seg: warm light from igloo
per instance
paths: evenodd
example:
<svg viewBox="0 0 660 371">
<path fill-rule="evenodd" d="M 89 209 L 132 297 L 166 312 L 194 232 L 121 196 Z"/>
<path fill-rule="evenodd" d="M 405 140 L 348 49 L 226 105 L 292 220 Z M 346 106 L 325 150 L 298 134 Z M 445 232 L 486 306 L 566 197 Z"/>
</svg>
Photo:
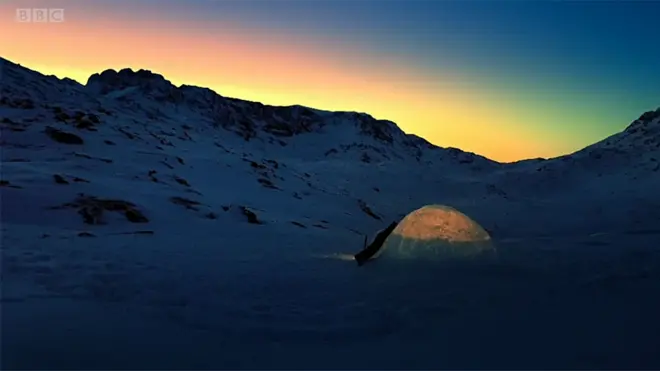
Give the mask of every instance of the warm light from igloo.
<svg viewBox="0 0 660 371">
<path fill-rule="evenodd" d="M 390 258 L 396 258 L 432 260 L 440 259 L 441 260 L 481 256 L 486 252 L 495 252 L 494 247 L 488 233 L 476 222 L 466 215 L 451 207 L 439 205 L 431 205 L 423 207 L 408 214 L 398 225 L 386 240 L 378 256 Z"/>
<path fill-rule="evenodd" d="M 407 215 L 399 224 L 392 233 L 405 238 L 424 240 L 442 239 L 451 242 L 461 242 L 484 241 L 490 240 L 489 234 L 477 223 L 464 214 L 448 206 L 433 205 L 423 207 Z"/>
</svg>

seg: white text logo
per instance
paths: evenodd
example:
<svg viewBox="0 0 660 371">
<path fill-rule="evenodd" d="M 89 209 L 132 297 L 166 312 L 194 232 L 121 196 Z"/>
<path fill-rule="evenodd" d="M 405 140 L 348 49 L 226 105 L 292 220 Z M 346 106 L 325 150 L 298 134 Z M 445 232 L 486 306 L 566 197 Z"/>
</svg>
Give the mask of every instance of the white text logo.
<svg viewBox="0 0 660 371">
<path fill-rule="evenodd" d="M 16 21 L 23 23 L 59 23 L 64 21 L 64 9 L 54 8 L 17 8 L 16 11 Z"/>
</svg>

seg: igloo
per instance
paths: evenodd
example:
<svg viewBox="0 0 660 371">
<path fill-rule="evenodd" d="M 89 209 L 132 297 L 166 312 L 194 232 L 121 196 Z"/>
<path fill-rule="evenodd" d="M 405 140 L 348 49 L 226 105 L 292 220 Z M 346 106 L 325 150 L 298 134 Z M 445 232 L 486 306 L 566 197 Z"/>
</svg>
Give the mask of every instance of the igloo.
<svg viewBox="0 0 660 371">
<path fill-rule="evenodd" d="M 376 251 L 371 258 L 385 259 L 389 260 L 394 259 L 449 260 L 493 256 L 495 249 L 490 236 L 479 224 L 466 215 L 451 207 L 442 205 L 428 205 L 414 211 L 401 220 L 386 238 L 378 250 L 371 246 L 372 251 Z"/>
</svg>

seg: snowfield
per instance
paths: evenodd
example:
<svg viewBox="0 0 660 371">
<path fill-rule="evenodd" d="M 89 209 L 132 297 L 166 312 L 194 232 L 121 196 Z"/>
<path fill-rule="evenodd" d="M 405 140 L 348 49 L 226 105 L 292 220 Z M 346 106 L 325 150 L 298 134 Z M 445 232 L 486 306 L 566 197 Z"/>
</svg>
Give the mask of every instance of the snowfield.
<svg viewBox="0 0 660 371">
<path fill-rule="evenodd" d="M 418 137 L 403 133 L 394 123 L 355 112 L 328 112 L 300 106 L 278 107 L 223 97 L 206 88 L 172 85 L 162 76 L 143 70 L 107 71 L 91 76 L 86 85 L 41 74 L 0 58 L 2 277 L 2 369 L 500 369 L 660 369 L 660 136 L 660 109 L 645 113 L 623 131 L 571 155 L 505 164 L 456 149 L 436 147 Z M 497 248 L 497 261 L 441 262 L 375 261 L 359 268 L 349 257 L 361 249 L 365 237 L 427 204 L 444 204 L 460 210 L 488 230 Z"/>
</svg>

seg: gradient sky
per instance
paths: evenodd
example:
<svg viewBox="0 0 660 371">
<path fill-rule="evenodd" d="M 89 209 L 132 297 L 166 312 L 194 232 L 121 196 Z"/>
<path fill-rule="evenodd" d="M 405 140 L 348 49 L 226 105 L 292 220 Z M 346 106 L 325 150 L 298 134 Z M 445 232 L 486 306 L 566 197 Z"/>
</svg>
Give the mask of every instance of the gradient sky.
<svg viewBox="0 0 660 371">
<path fill-rule="evenodd" d="M 278 105 L 300 104 L 322 109 L 366 112 L 377 118 L 394 120 L 404 131 L 422 136 L 436 145 L 456 147 L 502 161 L 555 156 L 574 151 L 623 129 L 643 112 L 660 107 L 660 49 L 658 45 L 660 1 L 411 0 L 263 0 L 259 1 L 241 0 L 0 0 L 0 56 L 47 74 L 69 77 L 84 83 L 90 74 L 110 68 L 145 68 L 162 74 L 174 83 L 206 86 L 223 95 Z M 16 23 L 16 8 L 64 8 L 64 23 Z"/>
</svg>

